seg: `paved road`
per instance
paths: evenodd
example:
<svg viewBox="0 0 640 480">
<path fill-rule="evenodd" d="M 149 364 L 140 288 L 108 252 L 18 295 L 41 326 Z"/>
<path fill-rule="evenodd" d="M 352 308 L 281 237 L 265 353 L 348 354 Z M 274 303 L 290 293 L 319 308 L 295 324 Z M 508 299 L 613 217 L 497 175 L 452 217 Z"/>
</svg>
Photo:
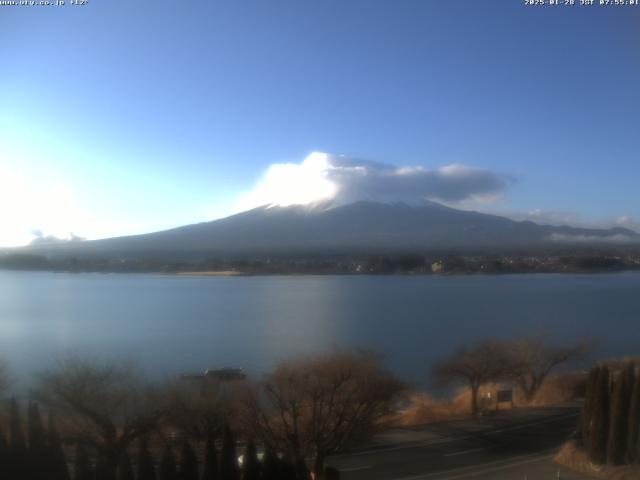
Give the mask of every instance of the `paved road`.
<svg viewBox="0 0 640 480">
<path fill-rule="evenodd" d="M 554 465 L 551 458 L 558 448 L 575 429 L 578 415 L 577 405 L 551 408 L 521 409 L 501 412 L 476 420 L 465 420 L 435 424 L 417 428 L 391 430 L 380 435 L 364 450 L 334 457 L 328 463 L 341 471 L 343 480 L 447 480 L 467 479 L 516 480 L 551 479 L 580 480 L 587 478 Z"/>
</svg>

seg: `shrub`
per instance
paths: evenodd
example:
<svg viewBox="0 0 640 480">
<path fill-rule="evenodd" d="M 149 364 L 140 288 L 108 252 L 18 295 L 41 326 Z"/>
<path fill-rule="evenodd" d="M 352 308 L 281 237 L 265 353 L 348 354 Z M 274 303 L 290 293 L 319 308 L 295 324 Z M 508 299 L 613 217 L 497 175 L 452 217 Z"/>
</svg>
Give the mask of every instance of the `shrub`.
<svg viewBox="0 0 640 480">
<path fill-rule="evenodd" d="M 627 450 L 626 455 L 626 459 L 628 463 L 631 463 L 638 460 L 639 448 L 640 413 L 640 374 L 635 379 L 630 400 L 628 424 Z"/>
<path fill-rule="evenodd" d="M 588 447 L 589 458 L 595 463 L 603 464 L 606 460 L 609 428 L 610 381 L 609 370 L 607 366 L 603 366 L 600 370 L 596 387 L 594 394 L 592 408 L 592 415 L 590 439 Z"/>
<path fill-rule="evenodd" d="M 207 436 L 205 451 L 205 456 L 202 480 L 216 480 L 219 478 L 218 465 L 218 457 L 217 450 L 215 444 L 215 438 L 210 432 Z"/>
<path fill-rule="evenodd" d="M 611 402 L 611 410 L 607 449 L 607 463 L 614 465 L 619 465 L 623 463 L 626 452 L 628 418 L 629 392 L 628 381 L 629 375 L 626 369 L 619 373 L 615 382 Z"/>
</svg>

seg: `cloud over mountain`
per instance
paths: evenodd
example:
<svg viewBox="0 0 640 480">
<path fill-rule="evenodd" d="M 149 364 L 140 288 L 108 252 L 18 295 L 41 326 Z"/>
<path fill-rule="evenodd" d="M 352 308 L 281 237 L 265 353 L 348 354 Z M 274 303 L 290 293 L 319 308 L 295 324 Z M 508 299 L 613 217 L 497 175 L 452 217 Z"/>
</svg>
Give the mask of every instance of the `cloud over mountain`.
<svg viewBox="0 0 640 480">
<path fill-rule="evenodd" d="M 456 203 L 469 200 L 484 201 L 502 193 L 508 185 L 508 180 L 487 170 L 456 164 L 444 166 L 434 170 L 429 170 L 422 167 L 400 167 L 372 162 L 366 162 L 340 157 L 331 157 L 328 177 L 338 185 L 338 198 L 349 201 L 356 200 L 401 201 L 413 202 L 425 199 L 451 203 Z"/>
<path fill-rule="evenodd" d="M 451 204 L 466 202 L 486 202 L 502 194 L 511 182 L 509 178 L 487 170 L 458 164 L 447 165 L 436 169 L 427 169 L 423 167 L 403 167 L 365 160 L 314 152 L 299 164 L 292 163 L 271 165 L 255 188 L 241 199 L 240 209 L 269 204 L 282 205 L 305 204 L 328 200 L 341 204 L 362 200 L 388 202 L 423 203 L 425 199 Z"/>
<path fill-rule="evenodd" d="M 594 235 L 576 234 L 552 233 L 549 238 L 551 241 L 559 243 L 578 244 L 600 243 L 601 244 L 627 244 L 637 242 L 636 236 L 625 233 L 612 233 L 609 235 Z"/>
<path fill-rule="evenodd" d="M 34 236 L 33 240 L 31 240 L 30 245 L 48 245 L 65 243 L 72 242 L 77 242 L 86 240 L 85 238 L 77 235 L 71 232 L 65 236 L 58 236 L 50 234 L 46 235 L 40 230 L 36 229 L 31 232 Z"/>
</svg>

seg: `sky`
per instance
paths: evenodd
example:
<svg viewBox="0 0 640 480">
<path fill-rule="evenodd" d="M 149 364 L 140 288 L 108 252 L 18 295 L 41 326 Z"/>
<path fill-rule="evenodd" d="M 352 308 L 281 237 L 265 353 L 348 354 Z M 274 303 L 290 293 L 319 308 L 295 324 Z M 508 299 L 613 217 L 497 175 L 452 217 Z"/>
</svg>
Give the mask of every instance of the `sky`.
<svg viewBox="0 0 640 480">
<path fill-rule="evenodd" d="M 454 206 L 551 223 L 637 227 L 640 220 L 640 6 L 526 6 L 523 1 L 309 0 L 89 0 L 85 6 L 66 1 L 64 6 L 0 6 L 0 247 L 25 244 L 40 236 L 99 238 L 147 232 L 218 218 L 264 203 L 304 203 L 331 196 L 347 200 L 362 198 L 407 201 L 424 198 Z"/>
</svg>

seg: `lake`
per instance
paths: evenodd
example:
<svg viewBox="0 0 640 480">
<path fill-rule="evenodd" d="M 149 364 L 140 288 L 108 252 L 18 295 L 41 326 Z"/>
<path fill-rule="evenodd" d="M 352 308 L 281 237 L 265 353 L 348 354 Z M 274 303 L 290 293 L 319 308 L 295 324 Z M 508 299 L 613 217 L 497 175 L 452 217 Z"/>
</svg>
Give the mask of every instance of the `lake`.
<svg viewBox="0 0 640 480">
<path fill-rule="evenodd" d="M 583 336 L 599 338 L 598 357 L 640 352 L 640 273 L 592 275 L 420 276 L 303 276 L 193 277 L 129 274 L 78 274 L 0 271 L 0 355 L 10 363 L 14 374 L 27 381 L 38 371 L 51 366 L 58 357 L 69 353 L 88 354 L 98 358 L 133 358 L 150 376 L 161 377 L 218 366 L 240 366 L 255 374 L 266 372 L 280 359 L 306 352 L 322 351 L 336 347 L 360 347 L 378 350 L 385 355 L 388 366 L 408 380 L 423 384 L 431 363 L 469 340 L 491 337 L 510 337 L 548 330 L 561 339 L 573 340 Z"/>
</svg>

